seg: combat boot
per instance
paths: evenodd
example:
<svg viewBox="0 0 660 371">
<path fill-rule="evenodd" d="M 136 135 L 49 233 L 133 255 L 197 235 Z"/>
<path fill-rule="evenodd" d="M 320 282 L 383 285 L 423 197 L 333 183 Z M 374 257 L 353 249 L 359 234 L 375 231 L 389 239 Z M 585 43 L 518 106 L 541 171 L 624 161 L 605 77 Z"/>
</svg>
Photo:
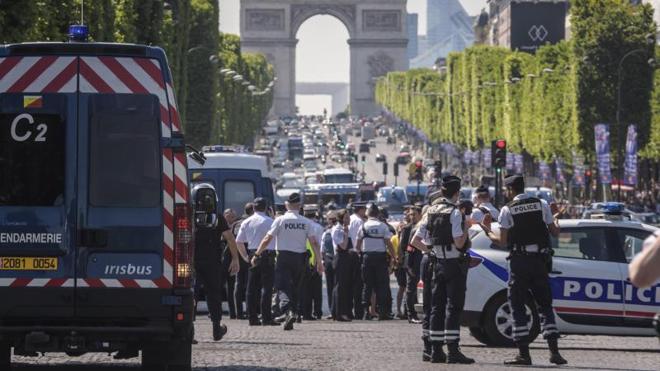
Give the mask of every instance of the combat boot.
<svg viewBox="0 0 660 371">
<path fill-rule="evenodd" d="M 442 348 L 443 343 L 439 342 L 431 342 L 431 363 L 445 363 L 447 360 L 447 356 L 444 352 Z"/>
<path fill-rule="evenodd" d="M 290 310 L 289 310 L 286 315 L 286 320 L 285 320 L 283 329 L 286 331 L 293 330 L 294 326 L 294 322 L 296 321 L 296 315 Z"/>
<path fill-rule="evenodd" d="M 457 342 L 452 342 L 447 344 L 448 348 L 448 352 L 447 363 L 454 364 L 469 364 L 476 363 L 474 359 L 467 357 L 461 352 L 459 346 Z"/>
<path fill-rule="evenodd" d="M 529 353 L 529 349 L 528 345 L 519 345 L 519 354 L 512 359 L 504 361 L 504 365 L 532 365 L 531 357 Z"/>
<path fill-rule="evenodd" d="M 222 324 L 219 323 L 221 322 L 213 322 L 212 327 L 213 325 L 213 337 L 214 341 L 220 341 L 228 331 L 226 325 Z"/>
<path fill-rule="evenodd" d="M 562 357 L 559 352 L 558 345 L 558 339 L 555 337 L 547 339 L 548 343 L 550 352 L 551 353 L 549 361 L 554 364 L 561 365 L 568 364 L 567 360 Z"/>
<path fill-rule="evenodd" d="M 424 338 L 423 341 L 424 345 L 422 358 L 423 362 L 430 362 L 432 353 L 431 342 L 426 338 Z"/>
</svg>

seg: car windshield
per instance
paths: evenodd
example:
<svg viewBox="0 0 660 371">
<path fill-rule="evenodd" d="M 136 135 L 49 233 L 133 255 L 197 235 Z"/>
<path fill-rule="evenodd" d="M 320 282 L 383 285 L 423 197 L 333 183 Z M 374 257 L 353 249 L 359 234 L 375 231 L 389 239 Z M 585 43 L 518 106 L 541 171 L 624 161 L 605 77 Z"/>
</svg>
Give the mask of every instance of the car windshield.
<svg viewBox="0 0 660 371">
<path fill-rule="evenodd" d="M 378 198 L 378 203 L 390 205 L 390 210 L 392 205 L 399 205 L 408 203 L 408 199 L 406 194 L 404 190 L 399 188 L 391 189 L 393 188 L 385 188 L 380 191 Z"/>
</svg>

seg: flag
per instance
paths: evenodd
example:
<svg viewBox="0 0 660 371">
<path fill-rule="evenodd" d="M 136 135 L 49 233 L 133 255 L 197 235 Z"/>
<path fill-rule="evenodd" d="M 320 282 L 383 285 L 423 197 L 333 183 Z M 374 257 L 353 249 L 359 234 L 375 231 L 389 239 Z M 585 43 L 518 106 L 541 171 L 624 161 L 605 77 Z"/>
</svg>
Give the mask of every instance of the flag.
<svg viewBox="0 0 660 371">
<path fill-rule="evenodd" d="M 585 178 L 584 159 L 579 155 L 575 152 L 573 152 L 573 169 L 574 167 L 573 174 L 572 183 L 577 186 L 585 186 Z"/>
<path fill-rule="evenodd" d="M 563 172 L 563 162 L 560 157 L 556 157 L 555 160 L 556 174 L 556 178 L 557 182 L 561 183 L 565 183 L 565 178 Z"/>
<path fill-rule="evenodd" d="M 551 178 L 551 173 L 550 169 L 548 165 L 545 161 L 540 161 L 539 164 L 539 176 L 545 183 L 545 181 L 549 181 Z"/>
<path fill-rule="evenodd" d="M 482 159 L 484 166 L 484 168 L 488 169 L 491 168 L 492 162 L 492 156 L 491 149 L 489 148 L 487 149 L 482 149 Z"/>
<path fill-rule="evenodd" d="M 637 177 L 637 134 L 636 125 L 631 125 L 628 126 L 626 142 L 626 149 L 624 167 L 624 184 L 633 186 L 637 185 L 638 180 Z"/>
<path fill-rule="evenodd" d="M 27 95 L 23 97 L 23 104 L 24 108 L 42 108 L 43 106 L 43 98 L 44 97 L 40 96 Z"/>
<path fill-rule="evenodd" d="M 596 156 L 598 167 L 600 182 L 604 184 L 611 184 L 612 180 L 610 161 L 610 151 L 609 138 L 610 134 L 609 129 L 609 124 L 597 124 L 595 127 L 595 136 Z"/>
<path fill-rule="evenodd" d="M 521 154 L 515 154 L 514 157 L 514 169 L 516 174 L 523 174 L 524 166 L 524 162 L 523 155 Z"/>
</svg>

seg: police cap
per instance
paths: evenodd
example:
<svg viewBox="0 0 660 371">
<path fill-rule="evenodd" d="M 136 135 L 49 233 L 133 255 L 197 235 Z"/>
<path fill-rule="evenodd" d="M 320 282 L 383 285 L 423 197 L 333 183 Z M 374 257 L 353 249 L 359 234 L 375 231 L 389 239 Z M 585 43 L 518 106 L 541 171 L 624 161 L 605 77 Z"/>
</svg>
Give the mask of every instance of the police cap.
<svg viewBox="0 0 660 371">
<path fill-rule="evenodd" d="M 504 185 L 508 187 L 513 187 L 515 186 L 520 187 L 524 187 L 524 179 L 522 175 L 518 174 L 513 174 L 515 175 L 510 175 L 505 178 L 504 181 Z"/>
<path fill-rule="evenodd" d="M 258 197 L 254 199 L 253 204 L 255 208 L 259 209 L 263 209 L 267 207 L 268 206 L 268 202 L 265 198 L 259 197 Z"/>
<path fill-rule="evenodd" d="M 479 185 L 481 186 L 477 187 L 475 192 L 478 194 L 488 194 L 489 192 L 488 187 L 485 185 Z"/>
<path fill-rule="evenodd" d="M 297 204 L 301 203 L 301 197 L 299 193 L 295 192 L 291 194 L 290 194 L 287 200 L 288 203 L 291 204 Z"/>
<path fill-rule="evenodd" d="M 367 205 L 365 202 L 354 202 L 351 204 L 351 208 L 355 211 L 362 209 L 366 209 Z"/>
<path fill-rule="evenodd" d="M 461 184 L 461 179 L 456 176 L 450 175 L 442 178 L 442 189 L 451 193 L 458 192 L 456 191 L 460 190 Z"/>
</svg>

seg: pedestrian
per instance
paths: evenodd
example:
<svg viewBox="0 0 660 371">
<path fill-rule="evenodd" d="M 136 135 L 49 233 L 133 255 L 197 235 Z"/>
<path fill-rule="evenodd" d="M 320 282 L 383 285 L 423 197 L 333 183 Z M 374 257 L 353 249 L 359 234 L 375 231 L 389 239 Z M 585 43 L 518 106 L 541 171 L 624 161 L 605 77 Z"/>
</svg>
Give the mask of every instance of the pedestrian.
<svg viewBox="0 0 660 371">
<path fill-rule="evenodd" d="M 247 319 L 248 317 L 245 309 L 247 306 L 246 300 L 247 292 L 247 287 L 248 273 L 250 265 L 248 261 L 241 259 L 239 261 L 240 265 L 240 269 L 236 276 L 234 291 L 234 301 L 236 308 L 237 319 Z M 244 207 L 244 212 L 242 216 L 234 221 L 230 226 L 232 230 L 232 234 L 236 237 L 243 222 L 243 221 L 253 215 L 254 211 L 252 202 L 247 202 Z"/>
<path fill-rule="evenodd" d="M 271 303 L 273 288 L 275 257 L 275 245 L 272 241 L 263 252 L 255 265 L 248 268 L 246 301 L 249 326 L 268 326 L 279 325 L 272 320 Z M 237 242 L 246 244 L 250 261 L 254 257 L 260 243 L 272 226 L 273 220 L 266 212 L 269 204 L 265 198 L 257 197 L 252 204 L 254 213 L 242 222 L 238 231 Z M 258 311 L 261 315 L 261 321 L 258 317 Z"/>
<path fill-rule="evenodd" d="M 333 291 L 333 296 L 332 313 L 336 321 L 346 322 L 351 321 L 352 301 L 352 278 L 351 274 L 352 266 L 351 257 L 349 251 L 349 231 L 350 217 L 347 210 L 343 209 L 337 213 L 337 221 L 333 228 L 331 233 L 334 250 L 334 258 L 333 265 L 335 276 L 335 283 Z"/>
<path fill-rule="evenodd" d="M 470 364 L 474 363 L 474 359 L 468 358 L 459 349 L 460 335 L 460 319 L 465 300 L 468 264 L 466 253 L 470 246 L 468 232 L 468 227 L 465 222 L 465 217 L 458 208 L 457 204 L 461 185 L 461 179 L 455 176 L 446 176 L 442 180 L 440 195 L 431 195 L 434 201 L 422 217 L 412 241 L 413 246 L 423 251 L 431 250 L 431 263 L 433 267 L 432 286 L 432 298 L 429 328 L 429 338 L 431 350 L 431 363 L 438 363 L 445 362 L 450 363 Z M 443 352 L 442 345 L 447 343 L 448 355 Z"/>
<path fill-rule="evenodd" d="M 223 235 L 222 239 L 223 249 L 223 274 L 225 278 L 222 289 L 224 294 L 223 297 L 227 303 L 230 319 L 237 319 L 237 314 L 235 298 L 236 274 L 230 274 L 229 269 L 229 263 L 231 260 L 231 253 L 227 239 Z M 236 216 L 232 209 L 227 209 L 223 212 L 223 216 L 231 232 L 231 226 L 236 220 Z M 232 232 L 232 237 L 235 237 Z M 239 265 L 240 267 L 240 260 Z"/>
<path fill-rule="evenodd" d="M 223 253 L 221 247 L 221 236 L 226 239 L 230 257 L 228 264 L 228 273 L 232 275 L 237 273 L 240 268 L 238 260 L 238 248 L 226 220 L 222 215 L 218 215 L 217 207 L 218 203 L 215 189 L 210 184 L 203 183 L 193 186 L 192 197 L 194 201 L 195 233 L 195 245 L 194 262 L 196 279 L 201 282 L 204 288 L 212 324 L 213 341 L 220 341 L 227 332 L 227 326 L 221 323 L 222 318 L 221 301 L 222 286 L 226 278 L 222 268 Z"/>
<path fill-rule="evenodd" d="M 387 292 L 389 290 L 388 253 L 392 256 L 395 256 L 390 240 L 392 233 L 387 225 L 378 219 L 379 211 L 377 204 L 369 204 L 366 214 L 368 218 L 361 228 L 358 233 L 356 249 L 363 254 L 363 259 L 361 268 L 364 285 L 362 297 L 363 310 L 365 317 L 368 315 L 372 292 L 376 292 L 378 320 L 391 320 L 387 299 L 391 299 Z"/>
<path fill-rule="evenodd" d="M 310 221 L 299 213 L 302 200 L 300 194 L 296 192 L 291 194 L 286 201 L 287 212 L 282 216 L 275 219 L 270 229 L 260 244 L 252 259 L 252 265 L 255 266 L 257 261 L 270 243 L 275 240 L 277 255 L 275 270 L 275 283 L 278 295 L 280 310 L 284 317 L 284 331 L 292 330 L 295 322 L 298 308 L 298 298 L 300 283 L 306 263 L 306 244 L 309 239 L 317 260 L 316 266 L 320 273 L 324 273 L 318 244 L 313 235 L 313 227 Z"/>
<path fill-rule="evenodd" d="M 475 206 L 471 216 L 471 220 L 475 223 L 479 223 L 483 222 L 484 216 L 488 214 L 491 216 L 492 220 L 498 220 L 499 216 L 499 211 L 491 202 L 489 190 L 487 186 L 481 184 L 475 191 L 476 195 L 475 200 Z"/>
<path fill-rule="evenodd" d="M 403 301 L 407 284 L 406 277 L 406 272 L 403 266 L 403 259 L 404 255 L 401 248 L 399 240 L 399 229 L 398 233 L 394 233 L 390 240 L 392 244 L 396 258 L 396 264 L 392 266 L 397 283 L 396 310 L 396 318 L 401 319 L 407 319 L 405 308 L 403 308 L 404 301 Z M 406 211 L 403 218 L 408 218 L 408 212 Z"/>
<path fill-rule="evenodd" d="M 488 225 L 481 224 L 490 239 L 498 245 L 509 249 L 510 276 L 508 286 L 508 298 L 512 311 L 514 322 L 512 338 L 520 351 L 515 358 L 504 362 L 508 365 L 532 365 L 532 360 L 529 351 L 529 330 L 526 309 L 526 303 L 530 292 L 539 309 L 543 336 L 547 340 L 550 352 L 550 362 L 559 365 L 567 364 L 566 360 L 560 355 L 558 345 L 559 334 L 556 324 L 552 304 L 552 295 L 549 279 L 552 262 L 552 254 L 549 236 L 558 236 L 560 231 L 559 226 L 546 201 L 526 194 L 524 190 L 524 179 L 522 175 L 511 175 L 504 180 L 508 197 L 513 200 L 502 208 L 499 217 L 500 230 L 499 236 L 494 234 Z"/>
<path fill-rule="evenodd" d="M 326 289 L 326 293 L 328 301 L 328 309 L 330 314 L 326 319 L 334 319 L 333 312 L 333 294 L 335 283 L 335 274 L 333 266 L 334 254 L 334 248 L 332 238 L 332 229 L 337 221 L 337 215 L 336 211 L 332 210 L 326 214 L 326 220 L 327 226 L 322 236 L 322 243 L 321 247 L 323 264 L 325 273 Z"/>
<path fill-rule="evenodd" d="M 349 232 L 348 230 L 349 237 L 348 248 L 350 260 L 350 275 L 352 290 L 352 299 L 351 306 L 352 312 L 351 316 L 354 320 L 363 318 L 364 314 L 362 303 L 362 299 L 363 283 L 361 275 L 362 256 L 355 248 L 359 232 L 366 219 L 366 209 L 364 204 L 353 203 L 353 213 L 350 217 Z"/>
<path fill-rule="evenodd" d="M 417 205 L 410 208 L 408 212 L 409 223 L 402 229 L 401 236 L 401 240 L 402 248 L 405 248 L 405 259 L 404 264 L 407 276 L 406 297 L 406 312 L 409 323 L 419 324 L 421 322 L 418 317 L 415 308 L 415 304 L 417 304 L 417 285 L 420 280 L 420 274 L 421 262 L 423 255 L 421 251 L 410 244 L 416 230 L 416 226 L 419 222 L 421 218 L 421 207 Z"/>
</svg>

